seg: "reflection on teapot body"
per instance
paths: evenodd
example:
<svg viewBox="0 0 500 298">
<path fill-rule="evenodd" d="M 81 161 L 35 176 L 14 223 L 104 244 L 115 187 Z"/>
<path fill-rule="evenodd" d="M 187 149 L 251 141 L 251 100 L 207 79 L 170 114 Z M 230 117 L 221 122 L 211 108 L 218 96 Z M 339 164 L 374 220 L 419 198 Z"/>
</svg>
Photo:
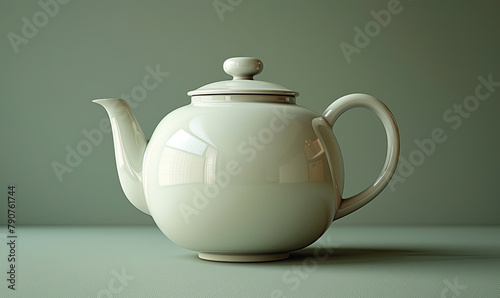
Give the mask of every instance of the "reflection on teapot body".
<svg viewBox="0 0 500 298">
<path fill-rule="evenodd" d="M 328 228 L 333 220 L 349 214 L 367 203 L 382 191 L 391 178 L 396 168 L 399 152 L 399 134 L 394 118 L 385 105 L 373 97 L 362 94 L 347 95 L 333 102 L 321 116 L 294 103 L 298 93 L 275 84 L 253 80 L 253 76 L 262 71 L 262 62 L 256 58 L 240 57 L 226 60 L 223 68 L 234 79 L 209 84 L 188 93 L 192 97 L 191 104 L 173 111 L 161 121 L 148 142 L 128 104 L 123 99 L 99 99 L 94 101 L 106 109 L 111 119 L 116 161 L 120 182 L 126 196 L 134 206 L 151 216 L 164 234 L 176 244 L 198 252 L 199 258 L 216 261 L 243 262 L 272 261 L 286 258 L 290 252 L 307 246 L 317 240 Z M 344 178 L 341 152 L 332 130 L 333 124 L 342 113 L 353 107 L 369 108 L 381 119 L 387 134 L 388 150 L 385 164 L 375 183 L 357 195 L 346 199 L 342 198 Z"/>
</svg>

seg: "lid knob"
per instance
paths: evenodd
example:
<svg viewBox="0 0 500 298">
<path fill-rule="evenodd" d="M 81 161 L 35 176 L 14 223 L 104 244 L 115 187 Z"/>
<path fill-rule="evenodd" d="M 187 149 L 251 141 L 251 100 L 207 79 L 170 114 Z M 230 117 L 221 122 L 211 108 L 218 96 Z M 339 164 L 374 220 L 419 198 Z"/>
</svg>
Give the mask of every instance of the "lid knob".
<svg viewBox="0 0 500 298">
<path fill-rule="evenodd" d="M 256 58 L 250 57 L 233 57 L 235 58 L 230 58 L 224 61 L 223 68 L 226 73 L 233 76 L 233 80 L 253 80 L 253 76 L 261 73 L 263 69 L 263 65 L 262 61 Z"/>
</svg>

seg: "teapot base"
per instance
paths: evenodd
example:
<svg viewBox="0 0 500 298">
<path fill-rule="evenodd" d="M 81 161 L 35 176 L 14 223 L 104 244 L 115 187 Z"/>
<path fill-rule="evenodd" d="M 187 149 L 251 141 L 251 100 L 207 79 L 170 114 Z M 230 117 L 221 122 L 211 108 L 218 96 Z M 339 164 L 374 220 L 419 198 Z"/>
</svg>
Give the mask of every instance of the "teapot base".
<svg viewBox="0 0 500 298">
<path fill-rule="evenodd" d="M 199 252 L 198 255 L 199 258 L 204 260 L 222 262 L 263 262 L 283 260 L 289 258 L 289 252 L 283 253 L 259 254 L 245 254 L 215 253 Z"/>
</svg>

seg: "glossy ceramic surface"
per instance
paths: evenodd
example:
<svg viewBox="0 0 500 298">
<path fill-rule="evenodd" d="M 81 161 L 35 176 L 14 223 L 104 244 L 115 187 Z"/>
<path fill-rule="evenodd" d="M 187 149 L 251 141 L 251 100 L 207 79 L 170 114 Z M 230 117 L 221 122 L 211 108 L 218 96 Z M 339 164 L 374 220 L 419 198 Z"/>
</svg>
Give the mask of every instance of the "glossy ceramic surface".
<svg viewBox="0 0 500 298">
<path fill-rule="evenodd" d="M 268 261 L 286 258 L 289 252 L 309 245 L 319 238 L 328 228 L 334 219 L 348 214 L 361 207 L 380 193 L 387 184 L 395 170 L 399 151 L 399 136 L 395 121 L 387 107 L 371 96 L 360 94 L 346 96 L 336 101 L 321 115 L 295 104 L 297 93 L 278 85 L 253 80 L 253 76 L 262 71 L 262 62 L 256 58 L 242 57 L 225 60 L 224 69 L 234 80 L 211 83 L 189 93 L 192 97 L 191 104 L 173 111 L 161 121 L 148 143 L 127 103 L 120 99 L 102 99 L 93 101 L 105 107 L 111 119 L 119 179 L 127 198 L 140 210 L 151 215 L 158 226 L 167 237 L 180 246 L 199 252 L 199 258 L 217 261 L 242 262 Z M 332 130 L 333 123 L 345 111 L 354 107 L 368 108 L 378 115 L 387 131 L 388 151 L 384 168 L 374 184 L 352 198 L 342 199 L 344 177 L 341 152 Z"/>
</svg>

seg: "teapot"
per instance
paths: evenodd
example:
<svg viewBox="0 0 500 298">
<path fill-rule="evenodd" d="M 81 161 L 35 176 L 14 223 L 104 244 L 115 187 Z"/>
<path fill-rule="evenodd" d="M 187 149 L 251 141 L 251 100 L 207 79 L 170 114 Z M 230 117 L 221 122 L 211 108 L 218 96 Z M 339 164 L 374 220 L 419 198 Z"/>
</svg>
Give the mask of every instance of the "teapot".
<svg viewBox="0 0 500 298">
<path fill-rule="evenodd" d="M 227 262 L 260 262 L 286 259 L 290 252 L 306 247 L 321 237 L 333 221 L 351 213 L 368 203 L 386 187 L 394 173 L 398 162 L 400 142 L 397 124 L 390 110 L 380 101 L 366 94 L 352 94 L 341 97 L 328 106 L 322 115 L 296 104 L 298 93 L 279 85 L 254 79 L 263 69 L 263 62 L 253 57 L 234 57 L 224 61 L 223 69 L 232 79 L 208 84 L 187 93 L 191 98 L 190 104 L 172 111 L 161 120 L 148 141 L 126 100 L 109 98 L 92 100 L 105 108 L 110 118 L 119 181 L 126 197 L 138 209 L 151 216 L 164 235 L 179 246 L 198 252 L 199 259 Z M 344 170 L 341 151 L 333 131 L 334 122 L 346 111 L 356 107 L 367 108 L 376 114 L 383 124 L 387 138 L 387 152 L 383 168 L 374 183 L 359 193 L 349 198 L 343 198 Z"/>
</svg>

